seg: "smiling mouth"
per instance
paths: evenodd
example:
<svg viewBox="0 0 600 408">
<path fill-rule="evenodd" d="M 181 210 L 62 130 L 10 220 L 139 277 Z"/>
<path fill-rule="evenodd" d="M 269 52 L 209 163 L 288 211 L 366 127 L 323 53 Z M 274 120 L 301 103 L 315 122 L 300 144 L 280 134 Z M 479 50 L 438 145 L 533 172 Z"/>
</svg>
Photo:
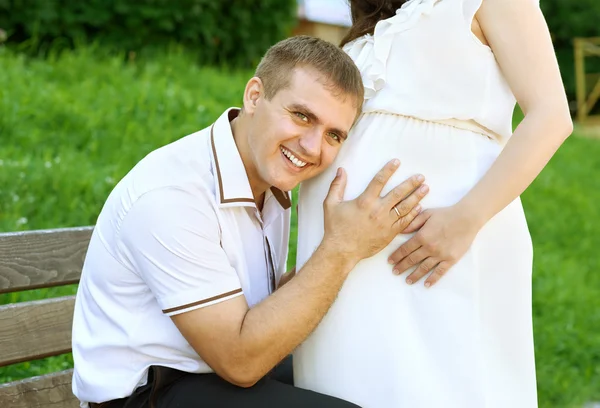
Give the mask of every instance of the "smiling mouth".
<svg viewBox="0 0 600 408">
<path fill-rule="evenodd" d="M 300 169 L 306 167 L 308 163 L 301 160 L 295 156 L 294 157 L 293 153 L 282 146 L 280 146 L 280 149 L 283 154 L 293 166 Z"/>
</svg>

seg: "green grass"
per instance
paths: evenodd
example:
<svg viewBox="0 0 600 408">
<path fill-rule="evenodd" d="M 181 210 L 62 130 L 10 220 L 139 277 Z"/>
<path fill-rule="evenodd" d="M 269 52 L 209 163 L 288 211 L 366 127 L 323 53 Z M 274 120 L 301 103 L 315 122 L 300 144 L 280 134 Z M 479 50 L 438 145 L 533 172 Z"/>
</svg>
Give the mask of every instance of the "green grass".
<svg viewBox="0 0 600 408">
<path fill-rule="evenodd" d="M 589 401 L 600 401 L 600 260 L 598 253 L 600 246 L 600 141 L 571 137 L 536 181 L 522 196 L 535 247 L 534 268 L 534 318 L 538 381 L 541 399 L 545 406 L 577 406 L 571 403 Z"/>
<path fill-rule="evenodd" d="M 190 54 L 174 49 L 150 60 L 124 64 L 122 56 L 108 56 L 101 49 L 83 48 L 44 60 L 28 59 L 0 47 L 0 231 L 8 231 L 89 225 L 93 224 L 104 201 L 113 186 L 136 162 L 153 149 L 209 125 L 226 107 L 240 104 L 240 96 L 250 72 L 234 72 L 198 67 Z M 578 407 L 588 401 L 600 401 L 600 260 L 597 254 L 600 247 L 600 141 L 572 137 L 563 147 L 540 176 L 522 197 L 535 244 L 534 306 L 537 371 L 541 407 Z M 69 367 L 73 363 L 69 355 L 0 368 L 0 383 Z M 0 296 L 0 304 L 75 293 L 73 286 Z M 294 259 L 295 249 L 292 245 L 290 259 Z"/>
</svg>

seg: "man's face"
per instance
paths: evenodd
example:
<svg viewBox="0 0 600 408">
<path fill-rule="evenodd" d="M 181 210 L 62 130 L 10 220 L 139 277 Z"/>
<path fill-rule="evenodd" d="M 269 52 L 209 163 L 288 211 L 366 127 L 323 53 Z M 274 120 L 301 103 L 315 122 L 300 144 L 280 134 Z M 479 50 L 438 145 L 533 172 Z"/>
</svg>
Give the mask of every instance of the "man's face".
<svg viewBox="0 0 600 408">
<path fill-rule="evenodd" d="M 357 102 L 353 96 L 341 94 L 333 94 L 327 87 L 321 75 L 308 68 L 297 68 L 292 74 L 290 86 L 277 92 L 271 100 L 266 100 L 262 91 L 254 103 L 245 104 L 245 110 L 251 117 L 248 133 L 248 151 L 244 159 L 251 184 L 260 185 L 266 188 L 273 186 L 287 192 L 303 181 L 319 174 L 333 162 L 348 134 L 357 114 Z"/>
</svg>

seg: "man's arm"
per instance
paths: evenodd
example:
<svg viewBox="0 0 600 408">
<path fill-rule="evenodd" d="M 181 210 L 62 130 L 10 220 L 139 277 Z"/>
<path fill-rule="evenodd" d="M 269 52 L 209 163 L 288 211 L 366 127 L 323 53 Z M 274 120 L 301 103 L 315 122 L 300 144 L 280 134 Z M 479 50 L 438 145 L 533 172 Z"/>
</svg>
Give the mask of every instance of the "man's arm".
<svg viewBox="0 0 600 408">
<path fill-rule="evenodd" d="M 325 214 L 325 234 L 322 242 L 313 255 L 290 282 L 250 310 L 243 296 L 200 309 L 172 316 L 173 321 L 187 340 L 203 359 L 222 377 L 233 384 L 244 387 L 252 386 L 303 341 L 315 328 L 332 304 L 348 274 L 359 260 L 373 255 L 382 249 L 415 218 L 419 211 L 418 203 L 425 194 L 419 189 L 413 192 L 422 182 L 415 177 L 398 186 L 384 197 L 380 197 L 382 189 L 398 166 L 389 163 L 373 180 L 362 195 L 355 200 L 344 202 L 342 198 L 345 185 L 345 173 L 341 170 L 334 181 L 324 204 Z M 401 217 L 392 209 L 396 203 Z"/>
<path fill-rule="evenodd" d="M 243 296 L 211 306 L 171 317 L 178 328 L 198 353 L 217 374 L 233 384 L 244 387 L 253 385 L 286 356 L 312 332 L 333 302 L 347 274 L 353 268 L 348 262 L 336 256 L 335 249 L 324 244 L 319 247 L 293 280 L 250 310 Z"/>
<path fill-rule="evenodd" d="M 277 289 L 281 288 L 283 286 L 291 280 L 296 274 L 296 267 L 293 267 L 292 269 L 284 274 L 283 275 L 280 279 Z"/>
</svg>

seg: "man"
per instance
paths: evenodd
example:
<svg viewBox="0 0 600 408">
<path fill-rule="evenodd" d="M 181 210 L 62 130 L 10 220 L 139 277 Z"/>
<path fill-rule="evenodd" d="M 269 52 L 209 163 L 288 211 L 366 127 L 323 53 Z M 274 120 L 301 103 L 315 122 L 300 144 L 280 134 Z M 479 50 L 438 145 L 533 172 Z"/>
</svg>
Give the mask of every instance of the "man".
<svg viewBox="0 0 600 408">
<path fill-rule="evenodd" d="M 343 201 L 345 173 L 340 169 L 326 200 L 325 234 L 322 243 L 297 275 L 284 275 L 289 231 L 290 200 L 287 192 L 303 181 L 318 174 L 332 163 L 361 109 L 363 90 L 360 75 L 350 58 L 333 45 L 311 37 L 294 37 L 276 44 L 266 54 L 244 90 L 242 110 L 228 109 L 212 126 L 150 153 L 115 187 L 100 214 L 87 254 L 76 301 L 73 332 L 74 395 L 93 408 L 142 407 L 350 407 L 355 405 L 279 382 L 274 367 L 311 333 L 331 305 L 349 271 L 361 259 L 375 254 L 416 217 L 421 194 L 414 191 L 423 178 L 412 178 L 381 197 L 382 188 L 399 164 L 392 161 L 377 175 L 362 195 L 353 201 Z"/>
</svg>

